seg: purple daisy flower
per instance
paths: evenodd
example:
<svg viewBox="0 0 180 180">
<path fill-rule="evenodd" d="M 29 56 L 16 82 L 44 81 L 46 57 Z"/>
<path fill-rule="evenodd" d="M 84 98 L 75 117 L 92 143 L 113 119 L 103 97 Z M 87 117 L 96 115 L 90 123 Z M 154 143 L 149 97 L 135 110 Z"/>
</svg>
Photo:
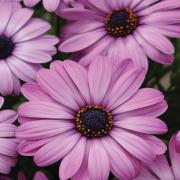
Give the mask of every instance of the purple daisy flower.
<svg viewBox="0 0 180 180">
<path fill-rule="evenodd" d="M 158 156 L 156 160 L 151 164 L 147 164 L 143 169 L 140 174 L 135 180 L 145 180 L 143 179 L 150 180 L 160 180 L 158 179 L 167 180 L 179 180 L 180 178 L 180 152 L 177 151 L 176 146 L 177 141 L 176 140 L 176 135 L 174 135 L 171 139 L 169 145 L 169 149 L 171 164 L 171 166 L 170 167 L 168 161 L 164 155 L 162 155 Z"/>
<path fill-rule="evenodd" d="M 16 136 L 22 141 L 18 147 L 19 153 L 26 156 L 34 156 L 34 162 L 39 166 L 48 166 L 62 159 L 59 170 L 60 179 L 64 180 L 71 178 L 79 180 L 89 179 L 98 180 L 107 180 L 110 171 L 117 177 L 121 179 L 131 179 L 136 176 L 139 171 L 140 162 L 151 162 L 156 159 L 156 155 L 162 154 L 166 151 L 166 147 L 164 143 L 151 134 L 162 134 L 168 131 L 165 123 L 156 117 L 160 116 L 167 109 L 167 105 L 162 94 L 157 90 L 149 88 L 139 89 L 145 77 L 145 71 L 141 68 L 134 67 L 131 60 L 126 59 L 113 66 L 107 58 L 102 56 L 97 56 L 88 70 L 79 64 L 69 60 L 63 62 L 57 61 L 51 63 L 50 70 L 44 69 L 40 70 L 37 74 L 37 83 L 27 83 L 22 88 L 22 92 L 29 101 L 23 104 L 19 108 L 19 122 L 23 124 L 17 129 Z"/>
<path fill-rule="evenodd" d="M 60 4 L 61 0 L 42 0 L 43 6 L 44 4 L 45 9 L 50 12 L 52 12 L 56 11 Z M 26 6 L 31 7 L 35 6 L 35 5 L 41 1 L 41 0 L 22 0 Z"/>
<path fill-rule="evenodd" d="M 36 18 L 32 18 L 33 12 L 32 10 L 25 8 L 20 8 L 14 11 L 11 3 L 5 3 L 1 2 L 0 5 L 0 92 L 2 95 L 19 94 L 20 90 L 20 80 L 28 82 L 34 81 L 36 71 L 41 68 L 40 63 L 44 63 L 48 62 L 52 60 L 52 55 L 56 53 L 56 48 L 53 46 L 58 43 L 57 37 L 50 35 L 44 35 L 50 28 L 50 24 L 40 19 Z"/>
<path fill-rule="evenodd" d="M 158 63 L 169 64 L 174 60 L 174 48 L 168 37 L 180 37 L 180 30 L 179 26 L 180 20 L 179 16 L 180 2 L 179 0 L 149 0 L 145 1 L 141 0 L 87 0 L 88 1 L 81 0 L 85 8 L 72 8 L 66 9 L 60 13 L 61 16 L 71 21 L 64 29 L 61 34 L 62 40 L 59 50 L 63 52 L 77 52 L 74 56 L 78 58 L 84 56 L 86 56 L 79 61 L 84 66 L 88 66 L 93 58 L 96 54 L 103 54 L 112 57 L 120 54 L 122 58 L 130 58 L 134 59 L 135 63 L 144 67 L 147 67 L 147 56 Z"/>
<path fill-rule="evenodd" d="M 0 173 L 7 174 L 10 172 L 11 168 L 11 167 L 15 166 L 16 162 L 17 152 L 17 141 L 15 138 L 15 130 L 16 126 L 14 125 L 13 124 L 17 118 L 17 113 L 11 110 L 1 110 L 0 113 Z M 4 100 L 0 95 L 0 108 L 1 108 L 4 102 Z"/>
</svg>

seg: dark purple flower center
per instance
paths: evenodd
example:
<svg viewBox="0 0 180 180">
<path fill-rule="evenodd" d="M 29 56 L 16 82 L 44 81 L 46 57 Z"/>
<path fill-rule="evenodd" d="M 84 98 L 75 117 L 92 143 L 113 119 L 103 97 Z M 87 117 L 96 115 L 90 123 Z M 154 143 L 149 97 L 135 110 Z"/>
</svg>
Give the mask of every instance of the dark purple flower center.
<svg viewBox="0 0 180 180">
<path fill-rule="evenodd" d="M 77 113 L 76 117 L 76 121 L 75 121 L 77 129 L 79 130 L 82 135 L 89 137 L 101 137 L 106 135 L 112 128 L 112 116 L 111 112 L 108 111 L 102 107 L 93 105 L 90 105 L 83 108 Z"/>
<path fill-rule="evenodd" d="M 11 39 L 3 35 L 0 35 L 0 59 L 5 59 L 12 55 L 12 53 L 14 49 L 14 44 Z"/>
<path fill-rule="evenodd" d="M 105 25 L 107 32 L 111 35 L 115 37 L 124 37 L 130 34 L 135 30 L 138 25 L 138 18 L 135 13 L 134 11 L 127 9 L 122 9 L 120 10 L 118 9 L 111 12 L 111 13 L 106 16 L 105 21 Z"/>
</svg>

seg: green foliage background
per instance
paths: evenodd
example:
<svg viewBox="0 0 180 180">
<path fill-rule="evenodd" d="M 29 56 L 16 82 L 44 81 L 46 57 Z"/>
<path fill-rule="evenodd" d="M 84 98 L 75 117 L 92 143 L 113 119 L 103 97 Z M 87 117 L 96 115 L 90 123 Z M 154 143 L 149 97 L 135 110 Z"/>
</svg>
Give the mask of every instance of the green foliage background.
<svg viewBox="0 0 180 180">
<path fill-rule="evenodd" d="M 173 133 L 177 132 L 180 128 L 180 40 L 176 39 L 177 40 L 172 40 L 176 49 L 175 58 L 174 64 L 166 66 L 158 64 L 150 60 L 149 63 L 149 70 L 144 83 L 142 87 L 152 87 L 161 90 L 164 94 L 169 106 L 168 111 L 160 118 L 166 122 L 169 128 L 169 132 L 161 137 L 167 145 L 169 140 Z M 20 170 L 25 173 L 29 180 L 31 180 L 34 174 L 37 170 L 41 170 L 46 173 L 50 180 L 58 180 L 58 172 L 59 162 L 55 165 L 43 168 L 39 168 L 34 165 L 32 157 L 25 157 L 19 156 L 17 165 L 12 171 L 10 175 L 13 179 L 16 179 L 17 174 Z M 49 21 L 52 26 L 52 28 L 49 33 L 59 36 L 61 27 L 65 24 L 65 20 L 61 19 L 54 14 L 46 12 L 41 4 L 35 7 L 35 12 L 34 17 L 39 17 Z M 6 97 L 5 100 L 4 109 L 10 109 L 12 108 L 16 110 L 21 103 L 25 101 L 21 94 L 19 97 Z M 69 57 L 69 54 L 58 53 L 53 57 L 54 61 L 56 59 L 63 60 Z M 45 67 L 48 68 L 50 64 L 46 64 Z M 110 179 L 114 179 L 111 176 Z"/>
</svg>

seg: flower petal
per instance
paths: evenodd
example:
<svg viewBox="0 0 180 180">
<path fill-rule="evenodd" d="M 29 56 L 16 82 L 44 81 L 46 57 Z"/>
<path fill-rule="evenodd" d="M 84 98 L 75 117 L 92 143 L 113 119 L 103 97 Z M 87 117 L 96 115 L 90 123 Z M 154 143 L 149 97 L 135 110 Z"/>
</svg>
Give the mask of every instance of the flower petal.
<svg viewBox="0 0 180 180">
<path fill-rule="evenodd" d="M 80 168 L 83 161 L 86 145 L 86 139 L 85 137 L 81 137 L 81 138 L 74 147 L 71 151 L 71 152 L 66 155 L 61 162 L 59 170 L 59 175 L 60 179 L 68 179 L 72 177 L 77 173 Z"/>
<path fill-rule="evenodd" d="M 9 37 L 13 35 L 23 27 L 28 21 L 32 16 L 33 15 L 33 11 L 27 8 L 22 8 L 14 12 L 10 19 L 8 24 L 6 28 L 6 35 Z"/>
<path fill-rule="evenodd" d="M 136 93 L 138 89 L 142 84 L 143 81 L 145 77 L 145 72 L 143 68 L 133 68 L 129 71 L 128 71 L 121 76 L 114 85 L 111 90 L 107 95 L 104 100 L 105 105 L 107 102 L 107 108 L 112 110 L 116 108 L 127 100 L 132 97 L 132 95 Z"/>
<path fill-rule="evenodd" d="M 2 34 L 6 27 L 8 23 L 12 13 L 12 8 L 11 3 L 1 3 L 0 8 L 0 23 L 1 21 L 0 26 L 0 34 Z"/>
<path fill-rule="evenodd" d="M 96 57 L 95 57 L 92 64 L 90 65 L 88 75 L 89 85 L 92 101 L 92 103 L 97 105 L 101 103 L 103 100 L 106 93 L 111 80 L 112 70 L 112 66 L 110 62 L 108 62 L 108 59 L 104 56 L 98 56 Z"/>
<path fill-rule="evenodd" d="M 3 60 L 1 60 L 0 63 L 0 78 L 1 76 L 0 85 L 0 93 L 5 96 L 8 95 L 12 94 L 13 90 L 13 86 L 14 84 L 13 79 L 13 75 L 9 68 L 7 63 Z"/>
<path fill-rule="evenodd" d="M 29 122 L 25 123 L 18 127 L 18 128 L 16 132 L 16 137 L 18 137 L 18 139 L 27 140 L 40 140 L 46 138 L 52 137 L 59 134 L 63 133 L 70 130 L 74 128 L 74 124 L 68 121 L 58 120 L 54 120 L 50 119 L 52 120 L 38 120 L 34 122 L 34 121 Z"/>
<path fill-rule="evenodd" d="M 42 101 L 40 100 L 44 101 L 53 102 L 55 101 L 46 93 L 45 93 L 37 83 L 26 83 L 21 87 L 21 91 L 24 97 L 25 96 L 28 100 L 32 101 L 36 100 L 35 101 L 39 100 Z"/>
<path fill-rule="evenodd" d="M 110 132 L 110 135 L 125 149 L 135 157 L 143 162 L 152 162 L 156 157 L 154 152 L 150 145 L 140 137 L 134 134 L 127 131 L 121 130 L 123 129 L 117 129 L 117 128 Z"/>
<path fill-rule="evenodd" d="M 86 48 L 93 44 L 103 37 L 106 33 L 107 32 L 103 29 L 97 29 L 99 30 L 95 30 L 81 34 L 75 35 L 69 38 L 60 44 L 62 45 L 59 46 L 59 50 L 63 52 L 73 52 L 85 49 Z"/>
<path fill-rule="evenodd" d="M 35 81 L 36 76 L 36 72 L 42 67 L 38 64 L 34 64 L 28 63 L 19 59 L 18 57 L 12 56 L 11 57 L 7 59 L 7 62 L 10 68 L 15 75 L 20 79 L 24 81 L 29 82 Z"/>
<path fill-rule="evenodd" d="M 48 12 L 53 12 L 58 8 L 60 1 L 61 0 L 55 0 L 51 1 L 47 0 L 43 0 L 43 4 L 46 10 L 50 11 Z"/>
<path fill-rule="evenodd" d="M 32 118 L 40 118 L 61 119 L 72 119 L 74 118 L 73 114 L 70 113 L 68 109 L 60 105 L 54 104 L 56 103 L 41 101 L 30 101 L 32 102 L 27 102 L 23 104 L 19 107 L 19 112 L 18 112 L 20 116 Z"/>
<path fill-rule="evenodd" d="M 88 168 L 90 179 L 95 180 L 107 180 L 109 176 L 110 170 L 110 166 L 108 156 L 102 144 L 102 142 L 96 139 L 93 139 L 90 146 L 89 158 L 88 163 Z"/>
<path fill-rule="evenodd" d="M 174 175 L 176 180 L 180 179 L 180 170 L 179 172 L 180 166 L 180 162 L 179 164 L 180 160 L 180 154 L 178 151 L 177 153 L 176 146 L 176 137 L 174 134 L 170 140 L 169 147 L 169 149 L 171 162 Z"/>
<path fill-rule="evenodd" d="M 135 117 L 131 117 L 118 121 L 114 122 L 114 125 L 118 127 L 130 130 L 137 132 L 149 134 L 163 134 L 167 132 L 168 131 L 167 126 L 164 122 L 156 118 L 139 116 Z"/>
<path fill-rule="evenodd" d="M 102 141 L 109 158 L 110 165 L 112 173 L 118 178 L 121 179 L 132 179 L 136 176 L 136 172 L 137 173 L 133 163 L 131 160 L 132 157 L 119 145 L 110 137 L 106 137 L 108 138 L 103 138 Z"/>
<path fill-rule="evenodd" d="M 58 161 L 62 158 L 69 152 L 71 151 L 74 146 L 75 146 L 78 141 L 80 137 L 80 134 L 71 131 L 67 133 L 64 133 L 59 136 L 53 141 L 47 144 L 41 148 L 37 151 L 34 157 L 34 161 L 36 164 L 37 165 L 41 167 L 50 165 Z"/>
<path fill-rule="evenodd" d="M 79 106 L 74 96 L 72 91 L 69 87 L 64 79 L 56 73 L 52 71 L 44 69 L 41 69 L 37 74 L 37 79 L 38 83 L 43 90 L 50 95 L 50 96 L 61 104 L 64 105 L 69 108 L 76 111 L 77 110 L 79 109 Z"/>
</svg>

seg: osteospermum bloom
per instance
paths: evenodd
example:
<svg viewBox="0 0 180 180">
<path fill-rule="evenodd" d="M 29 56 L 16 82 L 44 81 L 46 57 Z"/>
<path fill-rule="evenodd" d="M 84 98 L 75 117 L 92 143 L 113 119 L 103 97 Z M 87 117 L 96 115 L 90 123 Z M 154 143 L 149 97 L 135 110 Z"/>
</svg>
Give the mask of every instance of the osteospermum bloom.
<svg viewBox="0 0 180 180">
<path fill-rule="evenodd" d="M 14 122 L 17 118 L 17 113 L 12 110 L 1 110 L 0 113 L 0 173 L 7 174 L 10 172 L 11 168 L 11 167 L 15 166 L 16 162 L 17 150 L 17 141 L 15 138 L 15 130 L 16 126 L 12 124 L 14 123 Z M 0 108 L 2 107 L 4 100 L 1 96 L 0 99 Z"/>
<path fill-rule="evenodd" d="M 50 12 L 52 12 L 56 11 L 60 4 L 61 0 L 42 0 L 43 6 L 44 4 L 45 9 Z M 35 6 L 35 5 L 41 1 L 41 0 L 22 0 L 26 6 L 31 7 Z"/>
<path fill-rule="evenodd" d="M 47 176 L 42 172 L 41 171 L 37 171 L 34 176 L 32 180 L 48 180 Z M 17 180 L 27 180 L 27 179 L 24 173 L 20 171 L 18 174 Z M 0 176 L 0 180 L 15 180 L 10 178 L 11 177 L 4 176 Z"/>
<path fill-rule="evenodd" d="M 32 18 L 33 10 L 25 8 L 20 8 L 15 11 L 12 7 L 12 3 L 1 2 L 0 5 L 0 93 L 4 95 L 15 94 L 19 94 L 20 90 L 20 80 L 28 82 L 34 81 L 36 71 L 40 69 L 40 63 L 48 62 L 52 60 L 52 54 L 56 53 L 56 49 L 53 45 L 57 44 L 58 40 L 55 36 L 43 34 L 51 28 L 50 24 L 40 19 L 36 18 Z"/>
<path fill-rule="evenodd" d="M 164 155 L 162 155 L 158 156 L 156 160 L 151 164 L 147 164 L 143 169 L 140 174 L 135 180 L 145 180 L 143 179 L 152 180 L 179 180 L 180 178 L 180 152 L 178 152 L 176 148 L 177 143 L 176 136 L 175 134 L 171 139 L 169 145 L 169 151 L 171 163 L 171 165 L 170 167 L 168 161 Z"/>
<path fill-rule="evenodd" d="M 146 56 L 159 63 L 166 64 L 172 63 L 173 59 L 174 48 L 168 37 L 180 37 L 179 24 L 180 23 L 179 14 L 180 3 L 179 0 L 169 0 L 165 1 L 161 0 L 149 0 L 145 1 L 139 0 L 86 0 L 88 1 L 81 0 L 85 8 L 74 8 L 66 9 L 60 13 L 61 16 L 71 21 L 64 29 L 61 33 L 62 42 L 59 47 L 59 50 L 63 52 L 78 52 L 73 55 L 77 58 L 84 56 L 80 61 L 81 65 L 88 66 L 96 54 L 104 54 L 110 56 L 115 56 L 121 54 L 121 58 L 133 58 L 136 64 L 147 67 L 147 60 Z"/>
<path fill-rule="evenodd" d="M 62 159 L 59 170 L 59 175 L 62 180 L 72 178 L 80 180 L 88 179 L 97 180 L 107 180 L 110 171 L 117 177 L 121 179 L 131 179 L 137 175 L 141 161 L 144 162 L 150 162 L 154 160 L 156 156 L 165 152 L 166 150 L 164 143 L 151 134 L 161 134 L 167 132 L 167 125 L 156 117 L 163 113 L 167 109 L 167 105 L 162 94 L 158 90 L 147 88 L 143 89 L 139 89 L 144 79 L 145 69 L 133 67 L 131 60 L 124 60 L 113 66 L 107 58 L 99 55 L 93 62 L 88 70 L 77 63 L 69 60 L 62 62 L 56 61 L 51 64 L 50 70 L 45 69 L 41 70 L 37 73 L 37 83 L 27 83 L 22 88 L 22 92 L 29 101 L 23 104 L 19 108 L 19 122 L 23 124 L 17 129 L 16 136 L 23 142 L 17 147 L 20 154 L 28 156 L 34 156 L 34 162 L 39 166 L 48 166 Z"/>
</svg>

